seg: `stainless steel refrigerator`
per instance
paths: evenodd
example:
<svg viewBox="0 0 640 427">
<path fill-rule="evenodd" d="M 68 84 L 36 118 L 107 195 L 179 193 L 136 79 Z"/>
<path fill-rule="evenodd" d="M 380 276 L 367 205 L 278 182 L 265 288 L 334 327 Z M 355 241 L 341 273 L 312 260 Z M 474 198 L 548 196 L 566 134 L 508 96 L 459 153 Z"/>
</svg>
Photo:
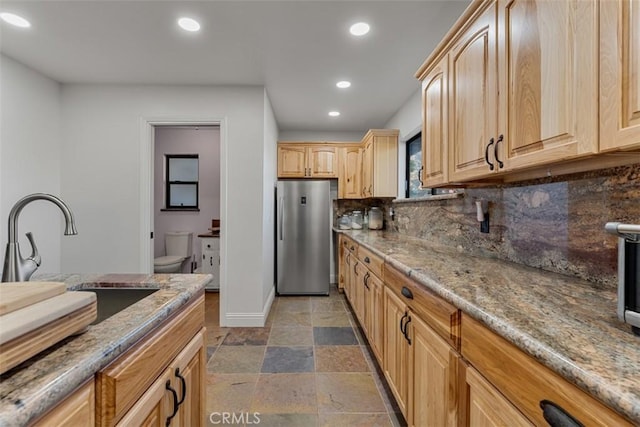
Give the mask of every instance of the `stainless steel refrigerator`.
<svg viewBox="0 0 640 427">
<path fill-rule="evenodd" d="M 276 191 L 276 290 L 279 295 L 328 295 L 330 278 L 330 245 L 331 235 L 330 222 L 331 208 L 330 181 L 299 180 L 297 181 L 278 181 Z"/>
</svg>

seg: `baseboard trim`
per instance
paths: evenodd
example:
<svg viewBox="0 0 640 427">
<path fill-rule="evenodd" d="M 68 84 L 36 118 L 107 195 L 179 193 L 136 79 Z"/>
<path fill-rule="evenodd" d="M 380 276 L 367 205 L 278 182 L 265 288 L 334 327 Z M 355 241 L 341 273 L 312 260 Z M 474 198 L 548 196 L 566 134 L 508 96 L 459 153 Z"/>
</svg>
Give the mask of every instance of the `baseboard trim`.
<svg viewBox="0 0 640 427">
<path fill-rule="evenodd" d="M 262 312 L 246 313 L 227 313 L 225 317 L 226 319 L 226 327 L 264 327 L 267 318 L 275 297 L 275 287 L 272 287 L 263 307 Z"/>
</svg>

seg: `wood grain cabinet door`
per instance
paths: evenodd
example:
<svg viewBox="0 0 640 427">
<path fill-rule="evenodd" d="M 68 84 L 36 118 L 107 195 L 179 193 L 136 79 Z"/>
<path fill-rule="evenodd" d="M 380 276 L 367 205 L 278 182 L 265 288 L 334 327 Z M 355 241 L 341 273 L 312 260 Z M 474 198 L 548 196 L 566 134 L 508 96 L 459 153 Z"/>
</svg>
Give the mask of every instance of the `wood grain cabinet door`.
<svg viewBox="0 0 640 427">
<path fill-rule="evenodd" d="M 599 1 L 600 11 L 600 151 L 609 151 L 621 149 L 640 149 L 640 0 Z"/>
<path fill-rule="evenodd" d="M 512 170 L 545 164 L 597 153 L 598 149 L 598 63 L 597 6 L 596 0 L 570 0 L 560 1 L 538 0 L 499 0 L 498 25 L 498 44 L 500 99 L 499 135 L 492 135 L 495 139 L 494 150 L 498 169 Z"/>
<path fill-rule="evenodd" d="M 447 66 L 448 56 L 445 56 L 425 77 L 422 82 L 422 161 L 423 169 L 421 173 L 421 184 L 423 188 L 429 188 L 445 184 L 448 178 L 447 173 L 448 126 L 447 101 Z"/>
<path fill-rule="evenodd" d="M 308 171 L 306 161 L 306 147 L 302 146 L 288 145 L 286 146 L 278 146 L 278 178 L 288 178 L 305 177 Z"/>
<path fill-rule="evenodd" d="M 179 402 L 178 411 L 175 416 L 171 425 L 177 427 L 197 427 L 205 425 L 205 405 L 206 401 L 205 390 L 206 363 L 205 358 L 205 329 L 203 328 L 182 351 L 176 358 L 171 365 L 171 369 L 173 376 L 172 381 L 176 383 L 177 391 L 179 394 Z"/>
<path fill-rule="evenodd" d="M 411 320 L 408 333 L 411 339 L 411 346 L 409 354 L 409 394 L 408 398 L 409 406 L 409 413 L 408 422 L 410 426 L 448 426 L 453 427 L 457 426 L 457 405 L 458 399 L 457 380 L 458 356 L 448 343 L 437 334 L 414 313 L 411 313 Z"/>
<path fill-rule="evenodd" d="M 362 151 L 362 159 L 361 182 L 362 189 L 361 193 L 363 198 L 373 197 L 373 175 L 374 171 L 373 160 L 373 136 L 367 141 L 365 142 Z"/>
<path fill-rule="evenodd" d="M 449 72 L 449 165 L 448 172 L 451 183 L 489 176 L 497 172 L 493 149 L 495 145 L 497 122 L 497 70 L 496 25 L 497 15 L 495 1 L 486 10 L 463 31 L 451 50 Z"/>
<path fill-rule="evenodd" d="M 321 178 L 338 178 L 338 156 L 336 147 L 307 147 L 307 157 L 308 177 Z"/>
<path fill-rule="evenodd" d="M 344 199 L 360 199 L 362 196 L 361 173 L 362 169 L 362 150 L 358 147 L 346 147 L 340 148 L 339 165 L 339 198 Z"/>
<path fill-rule="evenodd" d="M 389 288 L 385 287 L 384 292 L 385 327 L 383 351 L 384 355 L 384 373 L 389 385 L 404 416 L 407 417 L 407 401 L 408 387 L 407 383 L 408 353 L 408 347 L 406 339 L 400 329 L 400 324 L 406 321 L 407 307 Z"/>
</svg>

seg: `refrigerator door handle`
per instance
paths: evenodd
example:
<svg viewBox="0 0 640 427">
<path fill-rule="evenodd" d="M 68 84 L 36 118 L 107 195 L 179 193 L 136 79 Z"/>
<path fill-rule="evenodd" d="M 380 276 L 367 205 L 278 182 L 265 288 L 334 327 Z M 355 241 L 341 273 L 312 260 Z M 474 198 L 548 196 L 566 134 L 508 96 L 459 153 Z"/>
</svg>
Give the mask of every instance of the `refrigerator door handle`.
<svg viewBox="0 0 640 427">
<path fill-rule="evenodd" d="M 280 196 L 279 201 L 279 223 L 280 235 L 279 239 L 282 241 L 284 240 L 283 236 L 284 232 L 283 232 L 284 212 L 283 208 L 284 202 L 284 198 Z"/>
</svg>

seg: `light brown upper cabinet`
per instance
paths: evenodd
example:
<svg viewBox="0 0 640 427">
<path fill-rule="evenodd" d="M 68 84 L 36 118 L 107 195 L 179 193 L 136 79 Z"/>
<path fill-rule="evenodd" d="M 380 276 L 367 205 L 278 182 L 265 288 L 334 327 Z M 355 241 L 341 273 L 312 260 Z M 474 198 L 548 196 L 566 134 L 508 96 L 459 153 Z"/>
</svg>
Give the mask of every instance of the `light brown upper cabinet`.
<svg viewBox="0 0 640 427">
<path fill-rule="evenodd" d="M 497 169 L 518 169 L 570 159 L 598 152 L 598 61 L 597 2 L 578 0 L 551 1 L 545 0 L 498 0 L 498 17 L 499 105 L 498 132 L 491 135 L 495 140 L 492 153 L 489 157 Z"/>
<path fill-rule="evenodd" d="M 362 173 L 362 149 L 358 146 L 351 146 L 349 147 L 343 147 L 339 148 L 339 170 L 338 193 L 340 199 L 360 199 L 362 196 L 362 187 L 361 183 Z"/>
<path fill-rule="evenodd" d="M 606 151 L 620 149 L 636 149 L 640 147 L 640 0 L 621 0 L 617 1 L 599 1 L 600 11 L 600 151 Z"/>
<path fill-rule="evenodd" d="M 495 139 L 497 135 L 497 114 L 498 104 L 497 81 L 497 57 L 496 36 L 497 6 L 494 1 L 483 12 L 464 29 L 451 49 L 450 58 L 450 80 L 449 153 L 449 180 L 456 182 L 487 176 L 498 170 L 489 158 L 495 156 Z"/>
<path fill-rule="evenodd" d="M 338 162 L 337 147 L 324 144 L 310 144 L 306 145 L 297 143 L 289 144 L 278 144 L 278 178 L 338 178 Z"/>
<path fill-rule="evenodd" d="M 362 198 L 379 197 L 396 197 L 398 184 L 398 145 L 397 143 L 399 130 L 372 129 L 368 131 L 363 139 L 362 160 Z"/>
<path fill-rule="evenodd" d="M 447 98 L 447 81 L 448 55 L 430 70 L 422 82 L 422 161 L 423 169 L 420 174 L 420 180 L 423 188 L 428 188 L 447 183 L 447 166 L 448 132 L 447 109 L 448 105 Z"/>
</svg>

